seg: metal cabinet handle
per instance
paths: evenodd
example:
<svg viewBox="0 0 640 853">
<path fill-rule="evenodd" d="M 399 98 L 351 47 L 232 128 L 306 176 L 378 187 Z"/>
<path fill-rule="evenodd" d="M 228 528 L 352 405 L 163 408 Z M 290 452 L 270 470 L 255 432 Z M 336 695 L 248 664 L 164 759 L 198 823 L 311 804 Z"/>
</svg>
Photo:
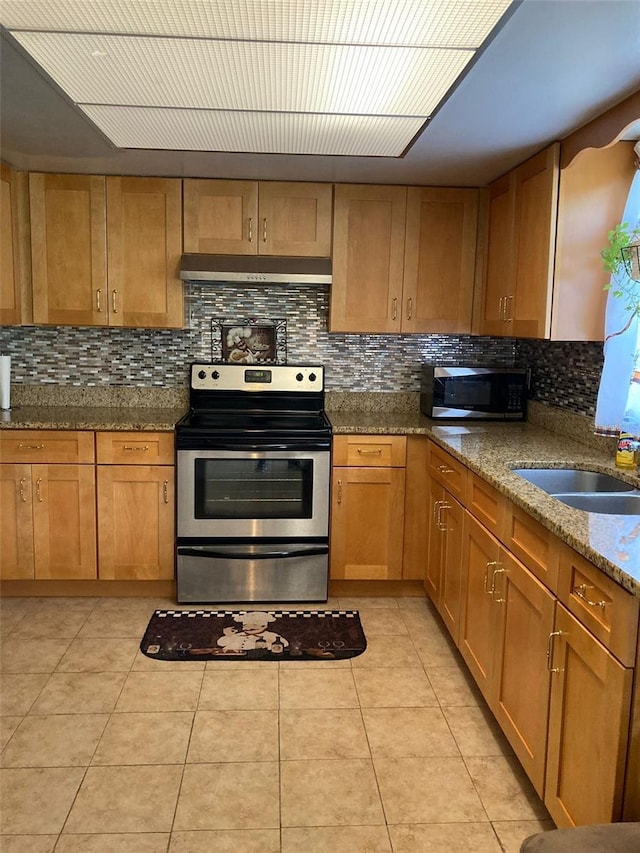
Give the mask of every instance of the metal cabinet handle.
<svg viewBox="0 0 640 853">
<path fill-rule="evenodd" d="M 27 478 L 22 477 L 19 482 L 19 492 L 20 498 L 22 502 L 27 502 L 27 498 L 24 489 L 26 481 L 27 483 Z"/>
<path fill-rule="evenodd" d="M 117 301 L 117 297 L 118 291 L 113 289 L 112 294 L 112 310 L 114 314 L 118 312 Z"/>
<path fill-rule="evenodd" d="M 513 318 L 512 304 L 514 296 L 510 295 L 505 297 L 505 316 L 504 318 L 506 322 L 512 322 Z"/>
<path fill-rule="evenodd" d="M 397 305 L 398 301 L 396 297 L 394 297 L 392 301 L 392 320 L 396 320 L 397 318 Z"/>
<path fill-rule="evenodd" d="M 358 454 L 363 455 L 381 455 L 383 451 L 379 448 L 375 449 L 369 449 L 357 448 Z"/>
<path fill-rule="evenodd" d="M 337 484 L 337 503 L 341 505 L 342 499 L 342 480 L 338 479 Z"/>
<path fill-rule="evenodd" d="M 444 502 L 444 501 L 440 500 L 434 501 L 432 516 L 433 516 L 433 520 L 439 528 L 439 509 Z"/>
<path fill-rule="evenodd" d="M 102 312 L 101 301 L 101 293 L 102 293 L 101 289 L 97 289 L 96 292 L 96 310 L 101 313 Z"/>
<path fill-rule="evenodd" d="M 454 470 L 450 468 L 445 465 L 440 465 L 436 467 L 438 471 L 444 474 L 450 474 L 454 473 Z"/>
<path fill-rule="evenodd" d="M 149 450 L 149 446 L 123 446 L 123 452 L 145 452 Z"/>
<path fill-rule="evenodd" d="M 164 480 L 163 485 L 163 495 L 164 503 L 167 504 L 169 503 L 168 488 L 168 480 Z"/>
<path fill-rule="evenodd" d="M 412 299 L 413 298 L 409 297 L 407 303 L 407 319 L 411 320 L 412 318 Z"/>
<path fill-rule="evenodd" d="M 253 237 L 253 218 L 249 216 L 248 223 L 248 242 L 252 243 Z"/>
<path fill-rule="evenodd" d="M 503 597 L 495 598 L 496 588 L 496 575 L 501 574 L 506 572 L 506 569 L 499 564 L 498 565 L 499 567 L 494 569 L 492 576 L 491 596 L 494 602 L 499 603 L 503 603 L 506 599 Z"/>
<path fill-rule="evenodd" d="M 558 673 L 564 670 L 561 668 L 552 666 L 553 660 L 553 651 L 554 637 L 562 635 L 563 631 L 554 631 L 549 634 L 547 642 L 546 659 L 546 665 L 549 672 L 554 673 Z"/>
<path fill-rule="evenodd" d="M 499 299 L 499 319 L 504 320 L 505 320 L 505 301 L 506 297 L 502 296 Z"/>
<path fill-rule="evenodd" d="M 484 577 L 484 585 L 483 583 L 484 592 L 492 596 L 494 590 L 493 585 L 489 590 L 489 581 L 488 576 L 490 568 L 498 566 L 498 561 L 491 561 L 486 564 L 485 568 Z M 492 578 L 493 581 L 493 575 Z"/>
<path fill-rule="evenodd" d="M 267 242 L 267 217 L 263 218 L 263 242 Z"/>
<path fill-rule="evenodd" d="M 42 478 L 38 478 L 36 481 L 36 497 L 38 502 L 42 502 L 43 500 L 41 492 L 41 488 Z"/>
<path fill-rule="evenodd" d="M 599 607 L 604 609 L 608 603 L 605 600 L 595 601 L 590 600 L 587 594 L 587 590 L 594 588 L 583 583 L 573 588 L 572 593 L 591 607 Z"/>
<path fill-rule="evenodd" d="M 446 501 L 442 501 L 438 513 L 437 521 L 437 525 L 440 531 L 446 533 L 448 530 L 446 523 L 442 521 L 442 515 L 446 510 L 451 509 L 451 505 L 447 504 Z"/>
<path fill-rule="evenodd" d="M 45 444 L 27 444 L 19 443 L 18 446 L 19 449 L 34 450 L 39 450 L 44 448 Z"/>
</svg>

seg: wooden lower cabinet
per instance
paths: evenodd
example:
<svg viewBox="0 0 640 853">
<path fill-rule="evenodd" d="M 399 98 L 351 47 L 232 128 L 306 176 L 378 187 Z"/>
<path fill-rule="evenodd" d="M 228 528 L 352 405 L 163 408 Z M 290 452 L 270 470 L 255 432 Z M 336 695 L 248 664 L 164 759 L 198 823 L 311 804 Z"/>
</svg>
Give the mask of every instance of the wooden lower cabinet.
<svg viewBox="0 0 640 853">
<path fill-rule="evenodd" d="M 458 642 L 461 595 L 462 567 L 462 537 L 464 510 L 458 501 L 436 481 L 432 479 L 429 485 L 428 497 L 429 519 L 429 535 L 428 558 L 425 573 L 425 588 L 448 628 L 454 641 Z"/>
<path fill-rule="evenodd" d="M 151 580 L 174 579 L 174 470 L 173 466 L 119 465 L 98 465 L 97 470 L 98 523 L 98 544 L 100 557 L 99 578 L 106 580 Z"/>
<path fill-rule="evenodd" d="M 604 823 L 620 820 L 631 702 L 632 670 L 622 666 L 591 633 L 574 618 L 562 605 L 558 603 L 551 659 L 552 679 L 545 805 L 558 826 Z"/>
<path fill-rule="evenodd" d="M 550 680 L 546 654 L 548 639 L 553 629 L 555 598 L 539 581 L 469 514 L 465 513 L 463 541 L 463 595 L 459 639 L 459 648 L 483 694 L 539 795 L 543 795 L 544 786 Z"/>
<path fill-rule="evenodd" d="M 0 494 L 0 513 L 2 520 L 0 539 L 0 577 L 5 580 L 17 580 L 44 579 L 48 580 L 93 579 L 97 577 L 95 489 L 94 465 L 56 465 L 2 464 L 0 468 L 1 485 Z"/>
</svg>

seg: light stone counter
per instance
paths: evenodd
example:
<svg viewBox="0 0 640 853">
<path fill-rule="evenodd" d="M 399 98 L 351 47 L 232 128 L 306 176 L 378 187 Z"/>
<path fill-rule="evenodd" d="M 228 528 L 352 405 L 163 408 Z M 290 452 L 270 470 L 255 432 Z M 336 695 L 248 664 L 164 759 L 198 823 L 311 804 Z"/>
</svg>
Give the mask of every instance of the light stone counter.
<svg viewBox="0 0 640 853">
<path fill-rule="evenodd" d="M 640 517 L 594 514 L 570 508 L 513 473 L 512 469 L 519 467 L 572 467 L 613 473 L 637 487 L 640 483 L 639 477 L 615 469 L 614 454 L 594 441 L 593 446 L 568 438 L 572 430 L 561 433 L 552 432 L 534 423 L 472 423 L 441 425 L 417 413 L 391 412 L 328 411 L 335 434 L 423 434 L 431 438 L 539 521 L 544 526 L 632 593 L 640 596 Z"/>
<path fill-rule="evenodd" d="M 12 407 L 8 412 L 4 411 L 0 412 L 0 429 L 42 429 L 116 431 L 172 431 L 176 423 L 185 412 L 187 408 L 163 408 L 119 406 L 115 407 L 103 406 L 47 406 L 28 405 Z"/>
</svg>

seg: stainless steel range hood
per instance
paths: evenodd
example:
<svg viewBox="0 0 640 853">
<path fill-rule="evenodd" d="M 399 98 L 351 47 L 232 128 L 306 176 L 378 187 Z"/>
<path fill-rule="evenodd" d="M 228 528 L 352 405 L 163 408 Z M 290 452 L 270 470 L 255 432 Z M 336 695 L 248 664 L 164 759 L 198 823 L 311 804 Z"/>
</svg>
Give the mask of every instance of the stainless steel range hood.
<svg viewBox="0 0 640 853">
<path fill-rule="evenodd" d="M 308 285 L 330 284 L 332 279 L 332 268 L 331 259 L 323 258 L 285 257 L 246 255 L 184 254 L 181 261 L 180 276 L 183 281 L 196 283 L 217 282 L 289 283 Z"/>
</svg>

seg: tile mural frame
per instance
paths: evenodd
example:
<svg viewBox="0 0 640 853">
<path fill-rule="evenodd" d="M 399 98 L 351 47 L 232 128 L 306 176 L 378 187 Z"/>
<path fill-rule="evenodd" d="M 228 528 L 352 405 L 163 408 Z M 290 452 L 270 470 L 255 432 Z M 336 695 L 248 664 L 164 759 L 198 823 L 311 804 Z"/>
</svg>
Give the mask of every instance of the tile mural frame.
<svg viewBox="0 0 640 853">
<path fill-rule="evenodd" d="M 246 364 L 287 364 L 287 320 L 282 318 L 257 318 L 247 317 L 243 318 L 221 317 L 211 319 L 211 351 L 212 361 Z"/>
</svg>

